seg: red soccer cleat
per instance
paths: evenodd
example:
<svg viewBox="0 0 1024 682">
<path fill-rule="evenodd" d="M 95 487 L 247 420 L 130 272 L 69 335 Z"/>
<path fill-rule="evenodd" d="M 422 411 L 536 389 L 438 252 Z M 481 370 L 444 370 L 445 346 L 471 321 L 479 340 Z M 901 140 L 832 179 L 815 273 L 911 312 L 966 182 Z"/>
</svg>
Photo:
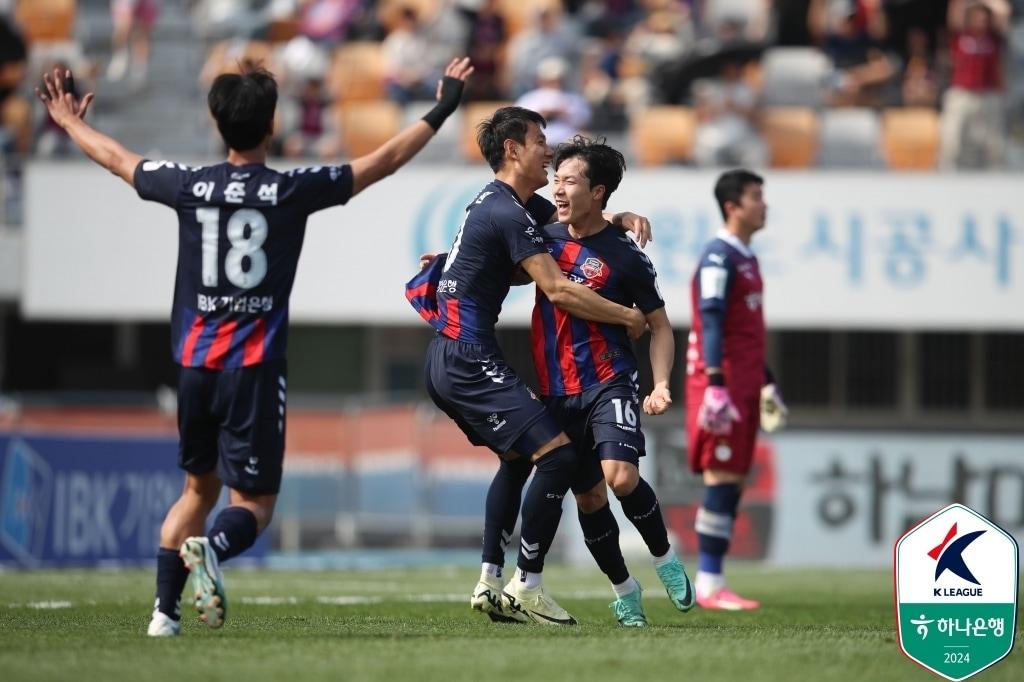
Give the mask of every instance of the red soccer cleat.
<svg viewBox="0 0 1024 682">
<path fill-rule="evenodd" d="M 760 604 L 756 601 L 742 598 L 727 588 L 722 588 L 706 596 L 701 596 L 698 592 L 697 602 L 700 607 L 705 609 L 738 611 L 743 610 L 751 610 L 759 608 Z"/>
</svg>

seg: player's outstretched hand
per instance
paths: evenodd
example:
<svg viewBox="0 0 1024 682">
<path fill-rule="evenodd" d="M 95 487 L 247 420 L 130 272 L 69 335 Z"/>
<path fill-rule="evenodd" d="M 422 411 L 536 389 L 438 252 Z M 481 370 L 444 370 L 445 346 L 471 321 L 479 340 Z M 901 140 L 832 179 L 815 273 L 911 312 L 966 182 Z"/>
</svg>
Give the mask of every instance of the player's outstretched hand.
<svg viewBox="0 0 1024 682">
<path fill-rule="evenodd" d="M 650 415 L 659 415 L 665 412 L 672 403 L 671 394 L 669 388 L 664 385 L 658 385 L 653 389 L 651 394 L 645 397 L 642 408 L 645 414 Z"/>
<path fill-rule="evenodd" d="M 67 126 L 73 119 L 84 119 L 88 109 L 94 98 L 94 93 L 88 93 L 79 101 L 73 94 L 73 76 L 70 70 L 65 70 L 63 75 L 59 69 L 55 68 L 52 73 L 44 73 L 43 78 L 44 89 L 35 88 L 35 93 L 47 108 L 48 112 L 55 122 L 63 128 Z"/>
<path fill-rule="evenodd" d="M 647 321 L 646 316 L 637 308 L 635 307 L 630 310 L 630 320 L 626 326 L 628 335 L 630 339 L 638 339 L 645 332 L 647 325 Z"/>
<path fill-rule="evenodd" d="M 438 81 L 436 93 L 436 100 L 442 104 L 453 101 L 456 107 L 460 100 L 465 83 L 474 71 L 468 56 L 463 58 L 456 58 L 451 61 L 444 72 L 444 77 Z"/>
<path fill-rule="evenodd" d="M 619 217 L 621 222 L 621 226 L 633 234 L 634 238 L 641 248 L 645 247 L 648 242 L 653 240 L 651 224 L 648 218 L 631 212 L 620 212 Z"/>
<path fill-rule="evenodd" d="M 422 271 L 427 269 L 436 254 L 430 253 L 424 253 L 419 257 L 420 263 L 420 270 Z"/>
<path fill-rule="evenodd" d="M 732 401 L 727 390 L 724 386 L 712 386 L 707 387 L 704 394 L 703 402 L 698 411 L 697 423 L 700 428 L 718 436 L 730 435 L 734 420 L 739 422 L 740 414 Z"/>
</svg>

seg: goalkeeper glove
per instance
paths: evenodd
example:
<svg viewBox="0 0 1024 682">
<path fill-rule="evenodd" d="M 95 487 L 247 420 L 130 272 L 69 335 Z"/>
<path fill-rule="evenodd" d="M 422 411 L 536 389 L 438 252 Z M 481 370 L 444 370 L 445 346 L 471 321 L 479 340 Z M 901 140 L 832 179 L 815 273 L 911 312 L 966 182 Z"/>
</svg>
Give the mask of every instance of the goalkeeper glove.
<svg viewBox="0 0 1024 682">
<path fill-rule="evenodd" d="M 727 390 L 724 386 L 711 385 L 706 388 L 702 404 L 699 409 L 697 419 L 699 427 L 717 436 L 730 435 L 732 427 L 732 422 L 740 420 L 739 412 L 731 400 Z"/>
<path fill-rule="evenodd" d="M 773 382 L 762 387 L 760 397 L 760 426 L 766 432 L 771 433 L 785 426 L 788 409 L 782 399 L 781 394 Z"/>
</svg>

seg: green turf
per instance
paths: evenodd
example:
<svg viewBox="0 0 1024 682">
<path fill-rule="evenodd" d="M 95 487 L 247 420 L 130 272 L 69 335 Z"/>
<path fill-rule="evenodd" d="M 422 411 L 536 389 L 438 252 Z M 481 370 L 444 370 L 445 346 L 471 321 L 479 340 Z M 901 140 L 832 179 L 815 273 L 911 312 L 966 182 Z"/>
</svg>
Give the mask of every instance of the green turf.
<svg viewBox="0 0 1024 682">
<path fill-rule="evenodd" d="M 643 566 L 636 575 L 646 587 L 644 602 L 653 627 L 640 631 L 619 629 L 607 607 L 611 592 L 596 571 L 552 568 L 545 575 L 550 592 L 582 622 L 579 627 L 562 629 L 528 625 L 494 625 L 468 609 L 468 593 L 477 579 L 474 569 L 444 569 L 326 572 L 229 571 L 226 576 L 231 607 L 227 626 L 210 632 L 187 613 L 182 637 L 170 640 L 149 639 L 144 635 L 152 602 L 152 575 L 138 571 L 0 573 L 0 680 L 156 680 L 252 682 L 256 680 L 386 680 L 390 682 L 476 680 L 638 680 L 741 682 L 823 680 L 859 682 L 939 679 L 903 657 L 895 641 L 890 572 L 771 571 L 740 565 L 731 570 L 730 584 L 740 593 L 764 601 L 761 611 L 742 613 L 695 611 L 682 615 L 672 609 L 651 568 Z M 1024 659 L 1019 640 L 1011 655 L 975 679 L 990 681 L 1024 681 Z M 39 602 L 72 602 L 69 608 L 38 608 Z M 348 603 L 354 598 L 380 598 L 376 603 Z"/>
</svg>

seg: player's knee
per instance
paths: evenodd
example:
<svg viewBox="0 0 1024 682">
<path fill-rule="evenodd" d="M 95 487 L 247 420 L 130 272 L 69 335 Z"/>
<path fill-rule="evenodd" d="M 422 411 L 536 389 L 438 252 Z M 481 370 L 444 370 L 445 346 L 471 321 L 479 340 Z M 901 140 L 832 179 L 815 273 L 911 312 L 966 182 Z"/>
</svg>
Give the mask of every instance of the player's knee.
<svg viewBox="0 0 1024 682">
<path fill-rule="evenodd" d="M 190 498 L 201 507 L 208 511 L 214 507 L 220 495 L 222 484 L 215 470 L 202 475 L 187 474 L 182 497 Z"/>
<path fill-rule="evenodd" d="M 581 513 L 588 514 L 593 513 L 604 507 L 607 503 L 607 493 L 604 481 L 602 481 L 589 491 L 575 495 L 578 508 Z"/>
<path fill-rule="evenodd" d="M 530 457 L 531 461 L 535 463 L 552 453 L 557 451 L 564 446 L 570 444 L 568 436 L 563 432 L 553 438 L 534 452 Z"/>
<path fill-rule="evenodd" d="M 629 466 L 621 466 L 615 468 L 610 474 L 606 471 L 606 480 L 614 495 L 619 498 L 627 496 L 635 490 L 639 480 L 639 472 L 635 467 Z"/>
<path fill-rule="evenodd" d="M 255 495 L 231 489 L 231 505 L 243 507 L 250 511 L 256 519 L 258 532 L 262 533 L 271 523 L 276 503 L 277 494 L 265 495 Z"/>
</svg>

